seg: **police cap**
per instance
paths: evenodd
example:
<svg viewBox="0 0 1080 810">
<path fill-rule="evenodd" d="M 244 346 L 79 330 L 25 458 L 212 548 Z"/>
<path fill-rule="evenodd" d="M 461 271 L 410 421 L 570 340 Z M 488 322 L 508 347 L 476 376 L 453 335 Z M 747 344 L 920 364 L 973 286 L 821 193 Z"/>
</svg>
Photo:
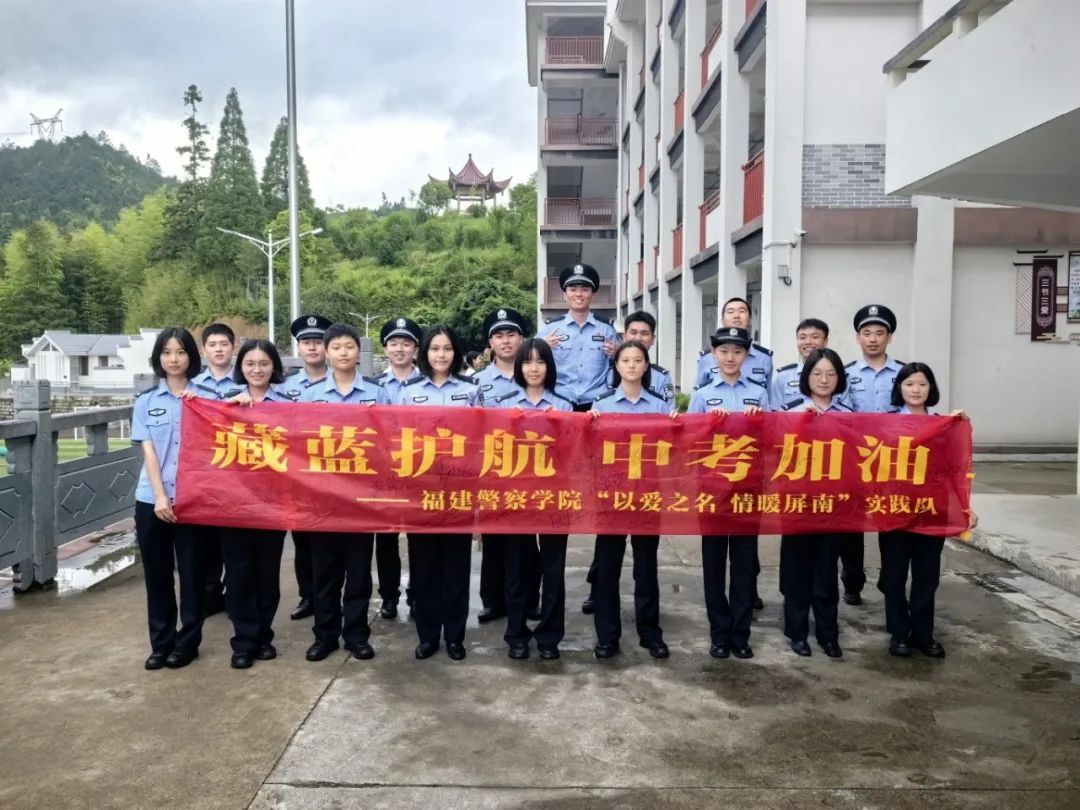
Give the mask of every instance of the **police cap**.
<svg viewBox="0 0 1080 810">
<path fill-rule="evenodd" d="M 560 274 L 559 279 L 561 288 L 565 291 L 569 286 L 576 285 L 583 285 L 588 286 L 594 291 L 598 289 L 600 281 L 598 272 L 591 265 L 579 263 L 563 269 Z"/>
<path fill-rule="evenodd" d="M 404 337 L 413 340 L 418 346 L 422 338 L 422 329 L 414 320 L 403 317 L 389 319 L 382 327 L 380 333 L 380 342 L 384 347 L 392 337 Z"/>
<path fill-rule="evenodd" d="M 332 324 L 331 319 L 318 315 L 301 315 L 290 324 L 290 332 L 295 340 L 315 339 L 322 340 L 325 332 Z"/>
<path fill-rule="evenodd" d="M 860 308 L 856 313 L 853 320 L 854 328 L 856 332 L 866 326 L 875 324 L 885 326 L 890 333 L 895 332 L 897 321 L 896 317 L 892 310 L 886 306 L 878 304 L 871 304 Z"/>
<path fill-rule="evenodd" d="M 484 319 L 482 328 L 485 336 L 489 338 L 496 331 L 507 329 L 513 329 L 524 335 L 529 330 L 524 316 L 515 310 L 508 308 L 501 308 L 490 313 Z"/>
<path fill-rule="evenodd" d="M 710 338 L 712 346 L 715 347 L 726 344 L 731 344 L 740 346 L 745 349 L 749 349 L 752 341 L 749 332 L 745 329 L 737 327 L 720 327 Z"/>
</svg>

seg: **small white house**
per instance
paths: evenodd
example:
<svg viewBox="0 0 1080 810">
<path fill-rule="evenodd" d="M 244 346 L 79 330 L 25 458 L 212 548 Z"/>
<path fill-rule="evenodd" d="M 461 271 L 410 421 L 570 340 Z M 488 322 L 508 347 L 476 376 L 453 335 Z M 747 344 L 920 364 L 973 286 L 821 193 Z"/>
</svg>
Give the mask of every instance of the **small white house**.
<svg viewBox="0 0 1080 810">
<path fill-rule="evenodd" d="M 28 365 L 12 367 L 12 382 L 22 380 L 47 380 L 54 388 L 67 389 L 76 388 L 110 390 L 132 390 L 136 374 L 152 373 L 150 361 L 151 351 L 160 329 L 144 329 L 135 335 L 74 334 L 67 330 L 49 330 L 29 344 L 24 344 L 21 349 Z"/>
</svg>

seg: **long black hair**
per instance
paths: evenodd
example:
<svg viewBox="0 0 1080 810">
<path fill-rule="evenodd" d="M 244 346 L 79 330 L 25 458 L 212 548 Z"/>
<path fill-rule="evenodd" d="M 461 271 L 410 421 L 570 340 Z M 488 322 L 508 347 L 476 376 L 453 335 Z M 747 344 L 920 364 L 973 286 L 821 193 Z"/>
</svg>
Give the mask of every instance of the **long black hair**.
<svg viewBox="0 0 1080 810">
<path fill-rule="evenodd" d="M 150 359 L 152 368 L 156 376 L 163 380 L 166 376 L 160 358 L 168 341 L 174 338 L 179 342 L 190 360 L 186 373 L 187 379 L 192 379 L 200 373 L 202 368 L 198 345 L 193 335 L 186 328 L 179 326 L 175 326 L 161 330 L 155 341 Z"/>
<path fill-rule="evenodd" d="M 645 370 L 642 379 L 642 384 L 644 388 L 651 389 L 651 366 L 648 349 L 641 341 L 635 340 L 629 340 L 621 343 L 617 348 L 611 358 L 612 378 L 612 384 L 615 389 L 621 385 L 622 379 L 617 368 L 617 362 L 622 353 L 626 350 L 631 348 L 635 348 L 642 352 L 645 362 Z"/>
<path fill-rule="evenodd" d="M 920 372 L 925 375 L 929 384 L 929 392 L 925 403 L 926 407 L 936 406 L 940 400 L 940 392 L 933 371 L 927 364 L 920 362 L 909 362 L 902 367 L 895 378 L 891 394 L 891 404 L 895 407 L 900 407 L 904 405 L 901 386 L 902 382 L 914 374 Z"/>
<path fill-rule="evenodd" d="M 256 349 L 265 353 L 271 360 L 273 368 L 269 384 L 278 384 L 284 381 L 284 373 L 283 364 L 277 349 L 273 343 L 262 339 L 251 339 L 244 342 L 239 351 L 237 356 L 233 374 L 234 381 L 239 384 L 245 385 L 249 384 L 242 371 L 242 363 L 247 353 Z"/>
<path fill-rule="evenodd" d="M 450 375 L 460 372 L 463 359 L 463 354 L 460 340 L 452 328 L 441 323 L 428 328 L 424 333 L 418 352 L 417 365 L 423 375 L 431 379 L 433 372 L 428 356 L 428 352 L 433 339 L 440 335 L 445 335 L 450 341 L 453 353 L 453 358 L 450 369 Z"/>
<path fill-rule="evenodd" d="M 530 338 L 523 341 L 516 355 L 514 363 L 514 382 L 523 389 L 527 387 L 522 368 L 524 363 L 532 358 L 534 353 L 539 360 L 545 364 L 545 375 L 543 383 L 544 388 L 549 391 L 554 391 L 557 379 L 557 372 L 552 350 L 545 340 L 538 338 Z"/>
</svg>

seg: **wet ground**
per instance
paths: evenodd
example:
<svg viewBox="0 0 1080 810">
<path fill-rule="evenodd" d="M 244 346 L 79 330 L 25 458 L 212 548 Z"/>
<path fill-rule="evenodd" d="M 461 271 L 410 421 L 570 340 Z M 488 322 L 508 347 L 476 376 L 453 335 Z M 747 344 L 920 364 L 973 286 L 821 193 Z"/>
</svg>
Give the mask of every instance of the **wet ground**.
<svg viewBox="0 0 1080 810">
<path fill-rule="evenodd" d="M 938 636 L 949 652 L 945 661 L 888 656 L 880 594 L 868 586 L 864 607 L 841 607 L 842 660 L 792 655 L 781 635 L 775 539 L 763 539 L 761 590 L 767 606 L 754 622 L 754 660 L 710 660 L 696 541 L 665 540 L 661 548 L 662 616 L 672 658 L 658 663 L 634 643 L 628 567 L 624 572 L 624 653 L 612 662 L 593 659 L 591 620 L 578 612 L 591 548 L 586 538 L 573 538 L 569 564 L 568 634 L 560 662 L 508 660 L 500 624 L 469 627 L 467 661 L 414 660 L 415 630 L 408 621 L 373 620 L 374 661 L 358 662 L 339 653 L 316 665 L 303 661 L 311 627 L 286 619 L 296 596 L 289 563 L 284 566 L 278 659 L 242 672 L 228 669 L 229 622 L 221 615 L 208 620 L 200 659 L 184 671 L 146 672 L 145 599 L 138 566 L 82 593 L 47 592 L 21 596 L 0 613 L 0 806 L 96 807 L 524 807 L 575 808 L 736 806 L 741 807 L 1080 807 L 1080 600 L 963 546 L 948 546 L 938 608 Z M 877 549 L 868 542 L 867 566 L 876 577 Z M 474 614 L 479 559 L 474 552 Z"/>
</svg>

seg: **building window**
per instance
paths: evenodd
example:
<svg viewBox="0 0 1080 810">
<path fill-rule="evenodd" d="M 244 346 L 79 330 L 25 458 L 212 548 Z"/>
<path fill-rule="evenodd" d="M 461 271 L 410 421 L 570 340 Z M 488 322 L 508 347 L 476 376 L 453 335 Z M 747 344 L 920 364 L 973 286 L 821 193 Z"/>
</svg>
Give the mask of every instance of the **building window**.
<svg viewBox="0 0 1080 810">
<path fill-rule="evenodd" d="M 89 375 L 89 357 L 84 356 L 78 358 L 79 362 L 79 376 L 85 376 Z"/>
<path fill-rule="evenodd" d="M 97 368 L 107 368 L 109 364 L 109 356 L 97 356 Z"/>
</svg>

